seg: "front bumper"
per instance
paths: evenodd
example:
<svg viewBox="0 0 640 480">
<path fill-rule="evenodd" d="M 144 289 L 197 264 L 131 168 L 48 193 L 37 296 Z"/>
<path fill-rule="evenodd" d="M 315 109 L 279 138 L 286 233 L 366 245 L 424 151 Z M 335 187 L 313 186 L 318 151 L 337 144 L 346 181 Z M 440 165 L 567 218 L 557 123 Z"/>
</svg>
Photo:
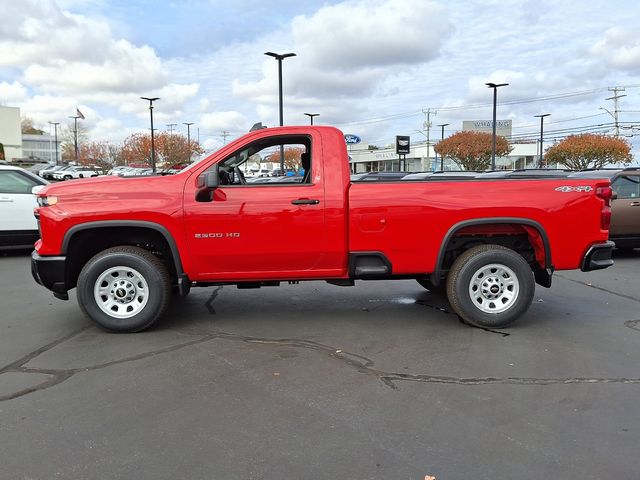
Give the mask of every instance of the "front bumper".
<svg viewBox="0 0 640 480">
<path fill-rule="evenodd" d="M 607 268 L 613 265 L 612 253 L 615 247 L 615 243 L 611 241 L 604 242 L 606 243 L 592 245 L 588 250 L 583 259 L 581 267 L 581 270 L 585 272 Z"/>
<path fill-rule="evenodd" d="M 67 286 L 65 280 L 66 260 L 66 256 L 41 256 L 34 251 L 31 256 L 31 270 L 33 277 L 36 282 L 52 291 L 55 297 L 64 300 L 68 300 Z"/>
</svg>

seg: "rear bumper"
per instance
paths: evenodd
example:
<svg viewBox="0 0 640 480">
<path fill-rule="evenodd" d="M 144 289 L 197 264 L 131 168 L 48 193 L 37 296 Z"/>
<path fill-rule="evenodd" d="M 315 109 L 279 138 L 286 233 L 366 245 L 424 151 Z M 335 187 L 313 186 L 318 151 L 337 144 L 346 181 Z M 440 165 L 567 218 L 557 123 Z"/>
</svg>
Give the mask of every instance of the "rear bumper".
<svg viewBox="0 0 640 480">
<path fill-rule="evenodd" d="M 613 265 L 612 255 L 615 245 L 611 240 L 604 243 L 592 245 L 584 256 L 581 267 L 581 271 L 592 271 L 607 268 Z"/>
<path fill-rule="evenodd" d="M 65 300 L 68 300 L 67 288 L 65 280 L 66 256 L 40 256 L 34 250 L 31 257 L 31 270 L 33 277 L 36 282 L 52 291 L 55 297 Z"/>
</svg>

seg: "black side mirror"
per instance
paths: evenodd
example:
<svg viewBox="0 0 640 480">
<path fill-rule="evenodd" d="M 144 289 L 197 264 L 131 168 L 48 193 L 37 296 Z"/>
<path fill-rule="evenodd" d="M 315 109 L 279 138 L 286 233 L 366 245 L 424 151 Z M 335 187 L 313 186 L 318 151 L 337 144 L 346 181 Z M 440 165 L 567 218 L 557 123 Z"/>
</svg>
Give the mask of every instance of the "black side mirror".
<svg viewBox="0 0 640 480">
<path fill-rule="evenodd" d="M 213 191 L 218 188 L 220 184 L 219 171 L 219 167 L 217 164 L 212 167 L 212 170 L 206 172 L 199 177 L 197 183 L 198 189 L 195 198 L 197 202 L 211 202 L 213 199 Z"/>
<path fill-rule="evenodd" d="M 220 183 L 218 167 L 216 164 L 213 171 L 209 171 L 205 173 L 204 184 L 205 188 L 210 189 L 217 189 Z"/>
</svg>

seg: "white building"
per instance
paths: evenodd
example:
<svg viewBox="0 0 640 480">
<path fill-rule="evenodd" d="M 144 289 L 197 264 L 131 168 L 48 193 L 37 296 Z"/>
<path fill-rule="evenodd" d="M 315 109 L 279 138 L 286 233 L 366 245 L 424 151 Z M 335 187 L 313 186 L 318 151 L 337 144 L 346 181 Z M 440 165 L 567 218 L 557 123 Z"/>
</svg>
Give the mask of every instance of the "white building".
<svg viewBox="0 0 640 480">
<path fill-rule="evenodd" d="M 42 162 L 56 163 L 56 150 L 55 139 L 53 135 L 22 134 L 22 147 L 23 157 Z M 60 138 L 58 138 L 58 161 L 60 158 Z"/>
<path fill-rule="evenodd" d="M 409 171 L 413 172 L 424 171 L 447 170 L 460 170 L 459 166 L 449 158 L 442 159 L 438 154 L 437 160 L 432 142 L 427 152 L 427 146 L 426 141 L 413 144 L 410 151 L 406 156 L 406 167 L 395 152 L 395 146 L 380 148 L 376 150 L 368 150 L 366 144 L 362 146 L 358 145 L 348 147 L 352 172 L 357 173 L 373 171 Z M 496 157 L 496 168 L 504 169 L 537 168 L 539 156 L 537 143 L 517 143 L 510 145 L 514 148 L 507 157 Z"/>
<path fill-rule="evenodd" d="M 20 109 L 15 107 L 10 107 L 0 106 L 0 142 L 3 146 L 4 150 L 5 160 L 12 161 L 23 157 L 22 146 L 21 124 Z"/>
<path fill-rule="evenodd" d="M 434 143 L 438 142 L 440 138 L 434 138 L 427 147 L 426 141 L 417 142 L 411 145 L 410 153 L 406 155 L 406 160 L 400 159 L 395 150 L 395 146 L 390 146 L 373 150 L 369 150 L 366 142 L 348 146 L 352 173 L 360 173 L 372 171 L 406 171 L 411 172 L 445 170 L 460 170 L 459 166 L 449 158 L 442 159 L 434 150 Z M 496 169 L 511 169 L 534 168 L 539 167 L 539 145 L 536 141 L 525 143 L 511 143 L 512 150 L 508 156 L 502 157 L 496 157 Z M 474 131 L 492 133 L 493 120 L 473 120 L 471 121 L 463 121 L 462 131 Z M 512 120 L 496 120 L 496 134 L 510 138 L 512 133 Z"/>
</svg>

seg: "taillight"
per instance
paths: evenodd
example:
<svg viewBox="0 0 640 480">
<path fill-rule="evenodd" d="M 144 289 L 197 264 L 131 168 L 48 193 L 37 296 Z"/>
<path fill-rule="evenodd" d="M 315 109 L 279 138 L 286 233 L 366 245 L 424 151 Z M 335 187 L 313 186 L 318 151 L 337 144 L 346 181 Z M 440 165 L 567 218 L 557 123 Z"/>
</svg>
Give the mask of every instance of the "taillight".
<svg viewBox="0 0 640 480">
<path fill-rule="evenodd" d="M 607 185 L 608 186 L 596 186 L 596 196 L 604 201 L 603 207 L 601 213 L 601 230 L 609 230 L 610 226 L 611 218 L 611 202 L 613 191 L 611 187 Z"/>
</svg>

